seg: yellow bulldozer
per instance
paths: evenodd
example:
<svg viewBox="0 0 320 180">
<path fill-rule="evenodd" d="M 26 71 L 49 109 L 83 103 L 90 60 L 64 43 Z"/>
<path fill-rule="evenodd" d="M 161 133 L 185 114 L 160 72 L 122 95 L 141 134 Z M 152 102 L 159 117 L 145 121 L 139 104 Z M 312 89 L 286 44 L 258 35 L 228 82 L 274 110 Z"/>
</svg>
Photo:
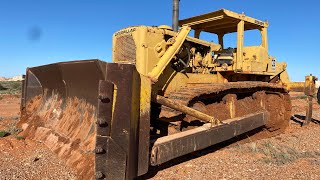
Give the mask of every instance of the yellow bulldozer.
<svg viewBox="0 0 320 180">
<path fill-rule="evenodd" d="M 178 21 L 177 0 L 174 5 L 173 28 L 166 26 L 132 26 L 114 33 L 113 37 L 112 64 L 97 59 L 65 62 L 27 68 L 23 88 L 21 108 L 22 113 L 19 125 L 23 130 L 22 135 L 43 142 L 62 159 L 77 171 L 80 179 L 131 179 L 147 173 L 150 166 L 156 166 L 173 159 L 230 139 L 258 128 L 273 134 L 281 133 L 288 125 L 291 114 L 291 104 L 284 78 L 286 78 L 286 64 L 278 62 L 268 53 L 267 28 L 269 23 L 224 9 Z M 244 46 L 244 31 L 259 30 L 261 34 L 261 46 Z M 224 34 L 237 33 L 237 46 L 234 48 L 224 47 Z M 199 39 L 204 31 L 218 36 L 219 42 L 215 43 Z"/>
</svg>

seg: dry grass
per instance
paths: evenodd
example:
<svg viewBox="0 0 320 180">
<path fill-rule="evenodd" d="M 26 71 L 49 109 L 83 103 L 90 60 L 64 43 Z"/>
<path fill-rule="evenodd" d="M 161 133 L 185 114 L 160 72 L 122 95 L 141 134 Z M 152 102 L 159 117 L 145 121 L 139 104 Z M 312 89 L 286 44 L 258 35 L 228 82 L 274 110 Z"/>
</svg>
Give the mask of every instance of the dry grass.
<svg viewBox="0 0 320 180">
<path fill-rule="evenodd" d="M 16 127 L 16 123 L 10 123 L 2 130 L 0 130 L 0 137 L 4 137 L 6 136 L 13 135 L 17 137 L 18 140 L 18 136 L 18 135 L 22 130 Z M 21 138 L 19 138 L 19 139 L 23 139 Z"/>
<path fill-rule="evenodd" d="M 21 92 L 22 82 L 20 81 L 3 81 L 1 82 L 0 83 L 0 94 L 10 94 L 14 95 L 21 94 Z"/>
<path fill-rule="evenodd" d="M 11 123 L 7 125 L 5 130 L 11 134 L 11 135 L 15 135 L 21 132 L 22 130 L 16 127 L 16 123 Z"/>
<path fill-rule="evenodd" d="M 291 147 L 287 145 L 279 144 L 268 140 L 264 142 L 257 144 L 257 142 L 251 142 L 247 144 L 240 148 L 248 152 L 253 153 L 258 153 L 263 155 L 262 159 L 261 157 L 262 162 L 269 164 L 283 165 L 289 163 L 293 162 L 301 158 L 310 158 L 319 157 L 320 153 L 318 152 L 303 151 L 299 150 L 299 144 L 297 147 L 293 146 Z"/>
</svg>

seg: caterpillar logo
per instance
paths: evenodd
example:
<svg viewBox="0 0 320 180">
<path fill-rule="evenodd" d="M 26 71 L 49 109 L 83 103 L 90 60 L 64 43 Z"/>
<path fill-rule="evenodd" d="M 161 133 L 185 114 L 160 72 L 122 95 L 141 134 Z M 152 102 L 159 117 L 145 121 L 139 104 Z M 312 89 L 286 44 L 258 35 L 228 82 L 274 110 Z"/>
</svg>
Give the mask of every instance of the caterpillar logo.
<svg viewBox="0 0 320 180">
<path fill-rule="evenodd" d="M 131 29 L 127 29 L 119 31 L 115 33 L 115 36 L 126 35 L 126 34 L 130 34 L 135 31 L 136 31 L 136 28 L 129 28 Z"/>
</svg>

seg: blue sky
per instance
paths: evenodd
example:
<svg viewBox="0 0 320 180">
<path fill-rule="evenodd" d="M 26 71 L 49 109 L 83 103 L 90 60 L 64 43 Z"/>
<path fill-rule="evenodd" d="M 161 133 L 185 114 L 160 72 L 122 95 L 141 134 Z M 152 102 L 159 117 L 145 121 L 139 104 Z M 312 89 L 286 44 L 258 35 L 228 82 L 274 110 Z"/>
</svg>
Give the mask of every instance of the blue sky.
<svg viewBox="0 0 320 180">
<path fill-rule="evenodd" d="M 112 37 L 113 32 L 131 25 L 157 25 L 166 24 L 171 25 L 172 9 L 172 0 L 89 0 L 0 0 L 0 76 L 8 77 L 23 74 L 26 68 L 60 61 L 97 58 L 107 61 L 111 61 Z M 304 81 L 304 76 L 311 73 L 320 77 L 320 63 L 318 43 L 320 42 L 319 30 L 320 26 L 320 3 L 316 0 L 306 0 L 302 1 L 294 0 L 272 0 L 264 1 L 242 0 L 180 0 L 180 19 L 224 8 L 240 13 L 244 11 L 246 15 L 262 20 L 268 20 L 270 25 L 268 30 L 269 40 L 269 54 L 277 57 L 277 61 L 287 61 L 290 78 L 295 81 Z M 249 38 L 250 33 L 245 37 L 247 45 L 257 43 L 253 32 Z"/>
</svg>

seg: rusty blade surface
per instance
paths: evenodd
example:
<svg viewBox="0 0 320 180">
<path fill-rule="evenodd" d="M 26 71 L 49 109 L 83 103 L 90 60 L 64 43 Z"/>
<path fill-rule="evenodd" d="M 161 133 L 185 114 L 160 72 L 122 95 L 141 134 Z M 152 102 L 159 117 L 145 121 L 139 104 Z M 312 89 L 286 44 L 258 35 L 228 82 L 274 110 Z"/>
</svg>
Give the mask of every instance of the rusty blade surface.
<svg viewBox="0 0 320 180">
<path fill-rule="evenodd" d="M 46 145 L 70 166 L 77 170 L 79 178 L 84 179 L 90 179 L 94 178 L 94 172 L 96 133 L 96 122 L 98 114 L 98 106 L 99 80 L 105 80 L 106 63 L 98 60 L 87 60 L 85 61 L 78 61 L 58 63 L 42 66 L 27 69 L 23 91 L 23 101 L 22 108 L 23 110 L 19 124 L 24 131 L 20 135 L 33 139 L 42 141 Z"/>
<path fill-rule="evenodd" d="M 35 67 L 27 69 L 25 82 L 26 86 L 25 91 L 25 102 L 27 102 L 34 97 L 38 95 L 49 95 L 45 97 L 48 97 L 53 93 L 58 94 L 62 98 L 68 98 L 76 97 L 80 99 L 84 99 L 88 102 L 95 106 L 97 105 L 98 85 L 100 80 L 105 80 L 106 63 L 100 60 L 92 59 L 94 60 L 75 61 L 58 63 Z"/>
<path fill-rule="evenodd" d="M 79 179 L 98 179 L 102 178 L 113 179 L 133 179 L 139 173 L 144 173 L 148 170 L 149 160 L 149 131 L 139 131 L 139 127 L 149 130 L 149 115 L 145 112 L 140 112 L 140 76 L 134 65 L 126 64 L 107 63 L 97 60 L 65 62 L 30 68 L 28 67 L 23 89 L 22 110 L 21 120 L 18 125 L 24 130 L 21 135 L 25 137 L 41 141 L 46 145 L 70 166 L 77 171 Z"/>
</svg>

